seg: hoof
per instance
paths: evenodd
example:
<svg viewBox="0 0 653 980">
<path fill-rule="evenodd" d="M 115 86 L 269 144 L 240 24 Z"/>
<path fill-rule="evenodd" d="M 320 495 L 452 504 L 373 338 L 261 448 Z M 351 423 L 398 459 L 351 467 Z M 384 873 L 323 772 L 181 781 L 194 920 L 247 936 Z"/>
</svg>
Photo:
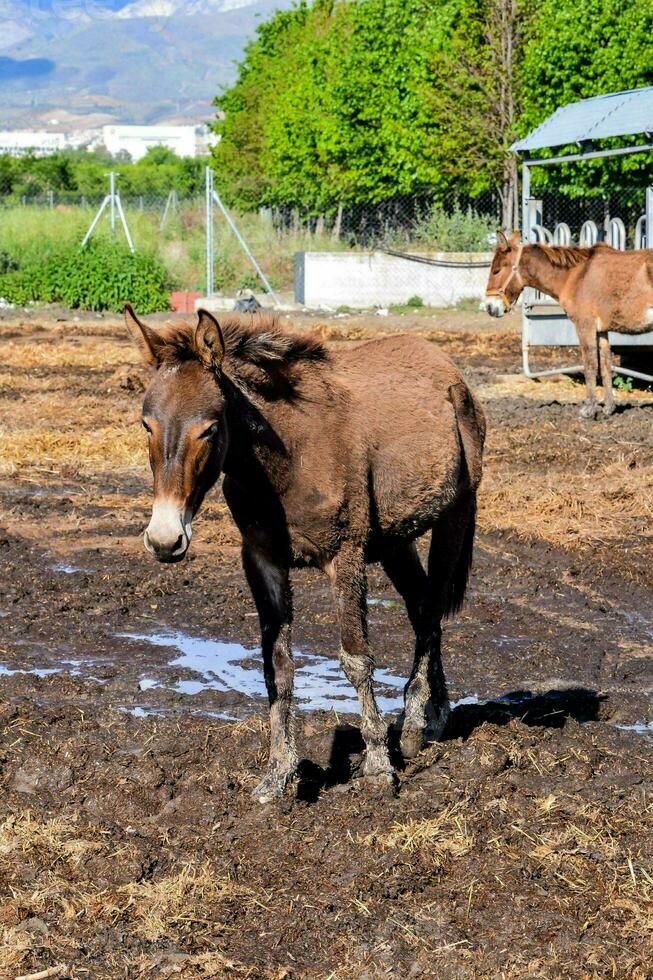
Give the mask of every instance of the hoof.
<svg viewBox="0 0 653 980">
<path fill-rule="evenodd" d="M 422 749 L 425 743 L 424 730 L 411 728 L 404 728 L 401 735 L 400 742 L 400 749 L 402 756 L 406 761 L 415 758 Z"/>
<path fill-rule="evenodd" d="M 285 773 L 273 770 L 268 772 L 261 782 L 256 786 L 251 795 L 254 800 L 262 804 L 265 804 L 282 798 L 286 788 L 293 780 L 295 776 L 295 771 L 291 770 Z"/>
<path fill-rule="evenodd" d="M 394 784 L 394 771 L 388 753 L 387 746 L 381 746 L 367 747 L 362 774 L 366 780 L 371 780 L 375 782 Z"/>
<path fill-rule="evenodd" d="M 369 775 L 365 775 L 362 782 L 367 793 L 384 797 L 391 797 L 395 795 L 398 787 L 398 781 L 394 771 Z"/>
<path fill-rule="evenodd" d="M 615 413 L 616 409 L 616 405 L 613 401 L 613 403 L 605 404 L 602 409 L 603 416 L 607 418 L 611 416 Z"/>
<path fill-rule="evenodd" d="M 403 727 L 400 740 L 400 748 L 402 755 L 405 760 L 413 759 L 427 745 L 440 740 L 451 713 L 450 703 L 447 699 L 436 709 L 430 702 L 427 708 L 427 716 L 424 726 L 420 728 L 411 725 Z"/>
<path fill-rule="evenodd" d="M 587 403 L 586 401 L 583 405 L 579 413 L 579 418 L 584 421 L 592 421 L 597 419 L 601 411 L 600 406 L 595 402 Z"/>
</svg>

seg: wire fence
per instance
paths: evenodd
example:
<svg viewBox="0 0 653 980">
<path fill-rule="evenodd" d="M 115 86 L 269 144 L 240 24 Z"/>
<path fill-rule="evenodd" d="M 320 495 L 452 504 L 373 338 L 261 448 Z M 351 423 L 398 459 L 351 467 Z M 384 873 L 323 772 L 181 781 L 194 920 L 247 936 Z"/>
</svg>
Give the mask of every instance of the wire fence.
<svg viewBox="0 0 653 980">
<path fill-rule="evenodd" d="M 136 251 L 144 248 L 159 255 L 176 289 L 205 292 L 212 276 L 214 292 L 233 295 L 240 289 L 262 290 L 262 278 L 268 282 L 272 293 L 303 297 L 296 254 L 333 253 L 341 263 L 347 254 L 370 255 L 367 269 L 376 268 L 383 286 L 364 300 L 369 306 L 402 303 L 444 305 L 481 295 L 496 231 L 502 221 L 500 195 L 490 192 L 475 198 L 451 196 L 443 200 L 425 196 L 372 203 L 345 205 L 323 214 L 293 209 L 270 208 L 248 213 L 213 211 L 211 245 L 207 233 L 207 195 L 181 196 L 173 189 L 166 195 L 147 193 L 122 197 L 121 202 Z M 606 197 L 571 198 L 559 193 L 546 192 L 541 195 L 540 219 L 532 237 L 561 244 L 588 244 L 605 239 L 618 247 L 642 247 L 645 243 L 643 222 L 645 188 L 632 188 Z M 39 195 L 0 197 L 0 256 L 20 251 L 29 236 L 80 244 L 106 196 L 54 191 Z M 103 216 L 97 227 L 97 234 L 111 234 L 108 220 Z M 355 277 L 362 269 L 360 261 L 346 275 Z M 326 305 L 347 306 L 336 298 Z M 209 246 L 214 260 L 206 263 Z M 119 225 L 114 233 L 118 239 L 122 233 Z"/>
</svg>

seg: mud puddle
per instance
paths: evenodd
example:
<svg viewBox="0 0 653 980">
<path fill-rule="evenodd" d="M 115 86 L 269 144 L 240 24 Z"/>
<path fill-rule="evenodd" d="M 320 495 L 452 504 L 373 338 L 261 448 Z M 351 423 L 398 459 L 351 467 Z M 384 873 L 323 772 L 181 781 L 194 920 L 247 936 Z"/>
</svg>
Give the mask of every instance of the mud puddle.
<svg viewBox="0 0 653 980">
<path fill-rule="evenodd" d="M 67 575 L 84 574 L 88 574 L 87 570 L 81 567 L 70 564 L 61 563 L 53 566 L 53 570 L 55 573 Z"/>
<path fill-rule="evenodd" d="M 72 677 L 77 677 L 87 680 L 91 680 L 101 684 L 106 683 L 106 679 L 98 678 L 88 671 L 92 665 L 88 662 L 79 660 L 62 660 L 58 666 L 49 668 L 39 667 L 10 668 L 4 664 L 0 664 L 0 677 L 9 677 L 19 675 L 29 675 L 40 678 L 44 678 L 59 674 L 67 674 Z"/>
<path fill-rule="evenodd" d="M 121 638 L 149 643 L 153 646 L 171 648 L 177 652 L 164 669 L 183 668 L 193 672 L 196 677 L 167 683 L 164 677 L 142 677 L 139 682 L 141 692 L 163 687 L 191 697 L 206 691 L 234 692 L 258 702 L 268 700 L 263 675 L 263 662 L 260 649 L 250 649 L 238 643 L 210 640 L 181 632 L 164 632 L 156 634 L 122 634 Z M 322 709 L 358 714 L 358 703 L 356 693 L 346 679 L 337 660 L 298 649 L 295 653 L 295 698 L 300 709 L 306 711 Z M 406 679 L 382 668 L 375 672 L 377 702 L 382 713 L 392 713 L 401 710 Z"/>
</svg>

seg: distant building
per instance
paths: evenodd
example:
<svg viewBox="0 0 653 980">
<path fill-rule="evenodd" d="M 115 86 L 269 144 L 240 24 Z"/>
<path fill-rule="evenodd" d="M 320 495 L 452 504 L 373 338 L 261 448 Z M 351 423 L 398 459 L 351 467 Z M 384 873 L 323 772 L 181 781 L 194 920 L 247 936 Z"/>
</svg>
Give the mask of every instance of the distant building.
<svg viewBox="0 0 653 980">
<path fill-rule="evenodd" d="M 0 155 L 22 156 L 31 153 L 37 156 L 47 156 L 63 150 L 85 148 L 91 150 L 103 145 L 112 156 L 127 152 L 134 162 L 145 156 L 151 147 L 164 146 L 180 157 L 195 157 L 208 155 L 211 147 L 218 139 L 206 125 L 185 125 L 137 126 L 110 124 L 101 128 L 69 133 L 45 130 L 41 131 L 14 130 L 0 131 Z"/>
<path fill-rule="evenodd" d="M 132 160 L 136 161 L 144 157 L 150 148 L 160 146 L 167 148 L 180 157 L 193 157 L 207 155 L 212 138 L 207 126 L 195 126 L 191 125 L 181 126 L 168 125 L 150 126 L 109 125 L 102 128 L 102 142 L 111 155 L 116 156 L 120 153 L 128 153 Z"/>
<path fill-rule="evenodd" d="M 67 148 L 67 136 L 63 133 L 40 131 L 0 131 L 0 155 L 22 156 L 31 152 L 38 156 L 46 156 Z"/>
</svg>

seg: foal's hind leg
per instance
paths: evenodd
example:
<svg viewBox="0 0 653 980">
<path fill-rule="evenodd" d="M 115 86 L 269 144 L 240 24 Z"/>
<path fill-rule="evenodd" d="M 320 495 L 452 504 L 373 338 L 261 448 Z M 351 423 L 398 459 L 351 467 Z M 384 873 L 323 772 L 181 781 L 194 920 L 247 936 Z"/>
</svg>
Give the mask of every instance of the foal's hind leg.
<svg viewBox="0 0 653 980">
<path fill-rule="evenodd" d="M 366 746 L 364 776 L 378 778 L 385 782 L 392 782 L 393 771 L 388 752 L 387 739 L 387 728 L 378 711 L 373 688 L 374 661 L 368 643 L 367 620 L 367 581 L 364 557 L 361 549 L 345 544 L 332 564 L 331 574 L 338 602 L 341 636 L 340 658 L 346 676 L 356 690 L 361 707 L 362 733 Z"/>
<path fill-rule="evenodd" d="M 264 778 L 251 795 L 260 802 L 265 803 L 282 796 L 286 786 L 295 774 L 298 762 L 295 746 L 292 707 L 294 668 L 291 647 L 292 598 L 288 569 L 270 561 L 260 553 L 243 545 L 243 565 L 257 608 L 261 626 L 264 673 L 270 707 L 270 746 L 268 770 Z"/>
<path fill-rule="evenodd" d="M 384 570 L 403 599 L 416 637 L 414 664 L 405 689 L 405 707 L 401 724 L 400 748 L 405 759 L 414 757 L 426 742 L 436 740 L 441 736 L 450 713 L 449 701 L 441 659 L 441 633 L 442 603 L 434 591 L 421 562 L 414 543 L 398 542 L 384 550 L 382 561 Z"/>
<path fill-rule="evenodd" d="M 616 407 L 614 398 L 613 389 L 612 358 L 608 335 L 604 332 L 599 334 L 598 338 L 601 376 L 604 390 L 604 401 L 603 414 L 607 417 L 611 416 L 614 412 Z"/>
<path fill-rule="evenodd" d="M 597 418 L 600 410 L 596 395 L 596 388 L 598 365 L 597 336 L 595 320 L 589 318 L 575 322 L 580 348 L 586 385 L 587 397 L 580 411 L 580 418 L 584 420 L 592 420 Z"/>
</svg>

